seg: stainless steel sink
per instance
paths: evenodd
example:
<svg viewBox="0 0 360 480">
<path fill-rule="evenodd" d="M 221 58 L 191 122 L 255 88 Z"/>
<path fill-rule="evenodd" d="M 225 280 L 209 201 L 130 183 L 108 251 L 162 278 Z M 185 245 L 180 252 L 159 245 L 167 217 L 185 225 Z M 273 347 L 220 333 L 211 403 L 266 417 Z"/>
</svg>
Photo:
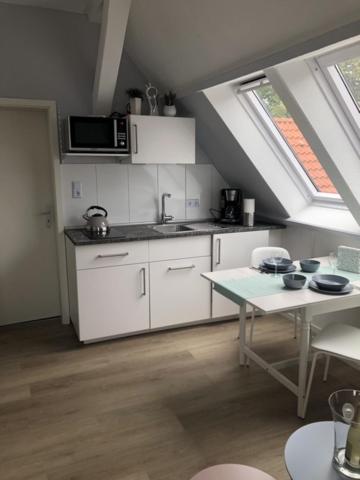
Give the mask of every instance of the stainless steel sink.
<svg viewBox="0 0 360 480">
<path fill-rule="evenodd" d="M 193 229 L 185 225 L 179 224 L 163 224 L 165 225 L 160 225 L 152 226 L 152 229 L 160 233 L 164 234 L 182 232 L 186 231 L 190 231 Z"/>
</svg>

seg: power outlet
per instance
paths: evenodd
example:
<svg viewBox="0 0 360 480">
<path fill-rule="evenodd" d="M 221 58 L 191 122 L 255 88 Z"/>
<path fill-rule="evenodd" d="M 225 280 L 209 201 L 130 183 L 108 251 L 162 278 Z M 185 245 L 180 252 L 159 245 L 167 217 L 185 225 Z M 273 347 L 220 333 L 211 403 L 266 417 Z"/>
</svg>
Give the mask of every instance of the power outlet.
<svg viewBox="0 0 360 480">
<path fill-rule="evenodd" d="M 200 199 L 198 198 L 190 198 L 186 200 L 186 204 L 187 208 L 200 208 Z"/>
<path fill-rule="evenodd" d="M 82 183 L 79 181 L 72 181 L 72 198 L 77 199 L 83 198 L 82 197 Z"/>
</svg>

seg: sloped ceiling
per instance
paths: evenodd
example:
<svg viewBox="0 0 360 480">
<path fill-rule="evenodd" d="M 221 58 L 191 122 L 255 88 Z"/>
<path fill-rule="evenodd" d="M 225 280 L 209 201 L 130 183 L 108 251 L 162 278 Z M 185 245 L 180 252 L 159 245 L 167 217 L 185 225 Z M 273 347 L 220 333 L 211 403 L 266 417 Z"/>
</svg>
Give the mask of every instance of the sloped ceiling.
<svg viewBox="0 0 360 480">
<path fill-rule="evenodd" d="M 208 80 L 226 71 L 231 71 L 239 65 L 248 64 L 313 38 L 340 27 L 360 20 L 360 0 L 192 0 L 133 0 L 128 25 L 125 48 L 132 59 L 144 72 L 150 78 L 159 82 L 168 87 L 188 93 L 192 90 L 209 86 Z"/>
</svg>

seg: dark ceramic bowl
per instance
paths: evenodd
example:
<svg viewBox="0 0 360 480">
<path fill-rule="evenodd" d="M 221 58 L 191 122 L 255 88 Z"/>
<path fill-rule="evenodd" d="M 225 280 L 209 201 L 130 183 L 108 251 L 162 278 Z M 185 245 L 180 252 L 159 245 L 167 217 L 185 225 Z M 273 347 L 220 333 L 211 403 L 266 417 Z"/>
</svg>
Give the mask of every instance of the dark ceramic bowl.
<svg viewBox="0 0 360 480">
<path fill-rule="evenodd" d="M 316 260 L 308 259 L 303 259 L 305 260 L 301 260 L 300 263 L 301 269 L 303 272 L 314 273 L 318 270 L 320 266 L 320 262 Z"/>
<path fill-rule="evenodd" d="M 349 283 L 349 279 L 338 275 L 326 274 L 317 274 L 312 277 L 312 279 L 320 289 L 326 290 L 337 291 L 341 290 Z"/>
<path fill-rule="evenodd" d="M 303 288 L 305 284 L 307 279 L 304 275 L 296 274 L 286 274 L 282 276 L 284 284 L 287 288 L 292 289 L 299 289 Z"/>
<path fill-rule="evenodd" d="M 272 269 L 276 269 L 279 271 L 283 270 L 287 270 L 292 264 L 293 262 L 289 259 L 281 257 L 271 257 L 263 260 L 263 263 L 267 268 Z"/>
</svg>

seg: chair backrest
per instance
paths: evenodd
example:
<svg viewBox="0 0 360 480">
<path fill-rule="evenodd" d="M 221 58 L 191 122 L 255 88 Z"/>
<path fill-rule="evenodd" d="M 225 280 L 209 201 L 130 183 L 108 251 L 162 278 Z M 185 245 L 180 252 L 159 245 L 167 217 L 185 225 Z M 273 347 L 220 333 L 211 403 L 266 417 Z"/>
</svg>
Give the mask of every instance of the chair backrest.
<svg viewBox="0 0 360 480">
<path fill-rule="evenodd" d="M 253 250 L 251 256 L 251 266 L 257 268 L 264 259 L 270 257 L 276 256 L 285 258 L 290 259 L 289 252 L 285 249 L 281 247 L 258 247 Z"/>
</svg>

